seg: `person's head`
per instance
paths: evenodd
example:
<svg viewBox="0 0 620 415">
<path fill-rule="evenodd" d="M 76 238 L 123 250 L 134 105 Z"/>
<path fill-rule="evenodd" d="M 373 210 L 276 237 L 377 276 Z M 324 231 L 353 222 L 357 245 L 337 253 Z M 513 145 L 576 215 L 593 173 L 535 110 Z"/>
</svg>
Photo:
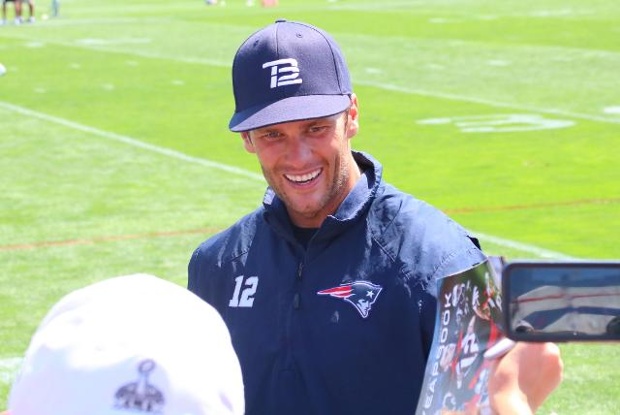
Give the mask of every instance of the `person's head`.
<svg viewBox="0 0 620 415">
<path fill-rule="evenodd" d="M 359 170 L 352 157 L 350 139 L 358 132 L 358 110 L 357 99 L 352 90 L 349 72 L 342 52 L 331 36 L 319 28 L 303 23 L 280 20 L 252 34 L 239 48 L 234 58 L 232 74 L 236 108 L 228 126 L 232 131 L 241 133 L 246 150 L 256 154 L 267 182 L 284 202 L 293 222 L 302 227 L 318 227 L 326 216 L 334 212 L 352 188 L 359 177 Z"/>
<path fill-rule="evenodd" d="M 62 298 L 48 313 L 33 336 L 24 358 L 21 369 L 11 389 L 8 406 L 10 415 L 221 415 L 244 414 L 243 386 L 240 367 L 225 324 L 215 309 L 184 288 L 151 275 L 137 274 L 108 279 L 75 291 Z"/>
</svg>

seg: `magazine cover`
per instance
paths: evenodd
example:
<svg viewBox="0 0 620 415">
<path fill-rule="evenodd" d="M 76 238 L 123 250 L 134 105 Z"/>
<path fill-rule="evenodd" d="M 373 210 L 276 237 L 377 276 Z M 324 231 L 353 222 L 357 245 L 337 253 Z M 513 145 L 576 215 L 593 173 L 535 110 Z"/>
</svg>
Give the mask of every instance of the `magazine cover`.
<svg viewBox="0 0 620 415">
<path fill-rule="evenodd" d="M 458 414 L 480 414 L 491 413 L 488 407 L 487 382 L 491 361 L 485 360 L 483 354 L 490 347 L 503 338 L 501 327 L 501 298 L 499 278 L 503 264 L 503 258 L 494 257 L 471 269 L 441 279 L 438 284 L 438 301 L 437 316 L 434 337 L 425 372 L 425 379 L 421 392 L 416 414 L 421 415 Z"/>
</svg>

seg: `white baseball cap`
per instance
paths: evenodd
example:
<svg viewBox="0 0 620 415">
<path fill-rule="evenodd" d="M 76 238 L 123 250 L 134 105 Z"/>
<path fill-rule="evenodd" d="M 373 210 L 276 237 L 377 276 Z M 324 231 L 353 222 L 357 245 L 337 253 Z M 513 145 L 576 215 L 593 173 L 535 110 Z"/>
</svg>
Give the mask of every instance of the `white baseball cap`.
<svg viewBox="0 0 620 415">
<path fill-rule="evenodd" d="M 75 291 L 62 298 L 47 314 L 33 336 L 24 358 L 21 369 L 10 391 L 8 408 L 11 415 L 183 415 L 244 414 L 244 395 L 241 371 L 227 328 L 216 310 L 188 290 L 171 282 L 147 274 L 135 274 L 104 280 Z"/>
</svg>

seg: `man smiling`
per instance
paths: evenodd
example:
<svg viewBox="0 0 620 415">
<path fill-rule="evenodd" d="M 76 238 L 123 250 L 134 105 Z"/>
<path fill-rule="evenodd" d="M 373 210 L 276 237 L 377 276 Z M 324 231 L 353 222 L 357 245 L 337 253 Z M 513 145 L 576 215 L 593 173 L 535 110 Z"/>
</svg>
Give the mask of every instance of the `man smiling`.
<svg viewBox="0 0 620 415">
<path fill-rule="evenodd" d="M 359 108 L 342 52 L 329 34 L 311 25 L 281 20 L 254 33 L 239 48 L 234 59 L 232 73 L 236 108 L 228 127 L 241 135 L 246 150 L 256 155 L 268 184 L 262 206 L 196 248 L 188 268 L 188 288 L 218 309 L 227 324 L 241 364 L 244 379 L 247 415 L 414 414 L 435 326 L 437 280 L 487 260 L 467 231 L 435 208 L 383 182 L 381 164 L 368 154 L 352 150 L 351 141 L 359 129 Z"/>
<path fill-rule="evenodd" d="M 308 120 L 296 121 L 269 126 L 241 133 L 246 150 L 257 155 L 264 175 L 271 189 L 281 198 L 285 205 L 293 223 L 302 228 L 318 228 L 326 217 L 335 211 L 348 194 L 360 177 L 360 170 L 351 157 L 350 139 L 357 131 L 357 112 L 356 97 L 351 96 L 351 105 L 347 111 L 326 117 Z"/>
</svg>

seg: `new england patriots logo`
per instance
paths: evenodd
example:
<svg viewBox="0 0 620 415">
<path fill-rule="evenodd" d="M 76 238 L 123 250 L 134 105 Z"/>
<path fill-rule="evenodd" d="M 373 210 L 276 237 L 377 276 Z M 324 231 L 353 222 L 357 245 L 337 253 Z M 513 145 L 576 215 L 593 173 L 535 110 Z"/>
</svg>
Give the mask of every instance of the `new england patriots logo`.
<svg viewBox="0 0 620 415">
<path fill-rule="evenodd" d="M 367 318 L 370 312 L 372 306 L 376 301 L 382 289 L 382 287 L 366 281 L 358 281 L 351 283 L 343 284 L 337 287 L 330 288 L 325 290 L 318 291 L 317 294 L 322 295 L 329 295 L 333 297 L 340 298 L 352 304 L 363 318 Z"/>
</svg>

